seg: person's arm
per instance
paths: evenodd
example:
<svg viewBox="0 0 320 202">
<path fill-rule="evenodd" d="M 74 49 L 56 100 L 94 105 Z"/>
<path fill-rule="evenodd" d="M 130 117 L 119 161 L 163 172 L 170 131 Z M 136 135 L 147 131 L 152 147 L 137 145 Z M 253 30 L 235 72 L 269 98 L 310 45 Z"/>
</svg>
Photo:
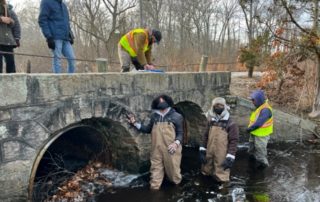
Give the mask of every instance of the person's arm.
<svg viewBox="0 0 320 202">
<path fill-rule="evenodd" d="M 262 109 L 259 115 L 259 116 L 255 122 L 248 128 L 247 129 L 248 133 L 249 132 L 253 131 L 261 127 L 266 121 L 272 117 L 272 114 L 270 109 L 266 108 L 264 109 Z"/>
<path fill-rule="evenodd" d="M 154 115 L 151 115 L 151 117 L 149 123 L 146 125 L 144 125 L 140 123 L 135 123 L 134 125 L 140 132 L 145 133 L 151 133 L 153 125 L 154 125 Z"/>
<path fill-rule="evenodd" d="M 152 53 L 151 55 L 152 51 L 152 46 L 149 46 L 149 49 L 145 52 L 145 56 L 146 58 L 147 64 L 152 65 L 152 58 L 151 57 Z"/>
<path fill-rule="evenodd" d="M 135 47 L 136 47 L 137 59 L 141 66 L 143 66 L 147 64 L 146 58 L 144 52 L 144 46 L 146 39 L 146 37 L 144 33 L 139 33 L 134 35 Z"/>
<path fill-rule="evenodd" d="M 40 6 L 40 11 L 38 19 L 38 22 L 43 34 L 44 34 L 45 38 L 49 39 L 53 37 L 49 27 L 48 20 L 50 16 L 50 9 L 48 4 L 47 1 L 44 1 L 42 0 Z"/>
<path fill-rule="evenodd" d="M 20 40 L 21 36 L 21 28 L 19 20 L 15 12 L 12 9 L 11 13 L 11 17 L 14 21 L 15 22 L 12 28 L 12 32 L 14 37 L 16 40 Z"/>
<path fill-rule="evenodd" d="M 233 122 L 231 122 L 227 129 L 228 135 L 228 141 L 227 158 L 228 156 L 234 159 L 236 154 L 237 149 L 237 145 L 239 141 L 239 128 L 237 124 Z"/>
<path fill-rule="evenodd" d="M 176 137 L 175 136 L 175 141 L 179 141 L 179 144 L 182 144 L 183 142 L 183 136 L 184 132 L 183 125 L 183 119 L 182 115 L 181 115 L 177 113 L 176 112 L 176 116 L 174 122 Z"/>
<path fill-rule="evenodd" d="M 207 121 L 207 124 L 205 132 L 203 135 L 201 145 L 200 143 L 200 147 L 206 148 L 207 146 L 208 138 L 210 130 L 210 121 Z"/>
</svg>

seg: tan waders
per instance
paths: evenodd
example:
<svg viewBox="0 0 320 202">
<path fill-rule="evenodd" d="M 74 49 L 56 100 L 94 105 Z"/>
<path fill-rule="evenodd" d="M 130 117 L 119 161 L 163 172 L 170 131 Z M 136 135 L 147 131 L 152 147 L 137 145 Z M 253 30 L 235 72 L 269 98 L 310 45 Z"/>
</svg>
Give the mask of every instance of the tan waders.
<svg viewBox="0 0 320 202">
<path fill-rule="evenodd" d="M 151 134 L 152 134 L 152 139 L 151 158 L 150 156 L 151 162 L 151 171 L 150 189 L 159 189 L 162 183 L 165 173 L 171 182 L 176 184 L 180 183 L 182 178 L 180 172 L 181 154 L 182 148 L 180 145 L 174 154 L 170 154 L 167 147 L 175 141 L 175 129 L 173 123 L 163 122 L 159 122 L 161 123 L 156 123 L 153 127 Z"/>
<path fill-rule="evenodd" d="M 218 181 L 225 182 L 229 181 L 230 171 L 230 169 L 224 170 L 222 166 L 221 166 L 226 157 L 227 153 L 228 143 L 228 134 L 222 127 L 212 126 L 210 129 L 208 137 L 207 151 L 206 156 L 207 163 L 204 165 L 202 165 L 202 173 L 205 175 L 210 175 L 217 178 Z"/>
</svg>

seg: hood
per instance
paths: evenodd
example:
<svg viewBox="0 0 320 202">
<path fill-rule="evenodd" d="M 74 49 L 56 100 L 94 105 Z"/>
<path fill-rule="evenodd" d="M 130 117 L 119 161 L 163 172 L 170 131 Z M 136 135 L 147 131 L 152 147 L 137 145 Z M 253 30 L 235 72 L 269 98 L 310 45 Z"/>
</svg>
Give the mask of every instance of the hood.
<svg viewBox="0 0 320 202">
<path fill-rule="evenodd" d="M 207 111 L 206 116 L 206 117 L 210 119 L 214 119 L 218 121 L 219 120 L 228 120 L 229 118 L 229 113 L 230 107 L 226 104 L 226 100 L 225 99 L 221 97 L 218 97 L 212 100 L 211 108 Z M 220 104 L 224 105 L 224 110 L 221 115 L 216 114 L 213 110 L 212 111 L 214 105 L 217 105 L 215 104 Z"/>
<path fill-rule="evenodd" d="M 257 107 L 261 106 L 266 100 L 264 92 L 261 90 L 258 90 L 254 91 L 252 94 L 251 92 L 250 99 L 251 99 L 255 100 L 254 105 Z"/>
</svg>

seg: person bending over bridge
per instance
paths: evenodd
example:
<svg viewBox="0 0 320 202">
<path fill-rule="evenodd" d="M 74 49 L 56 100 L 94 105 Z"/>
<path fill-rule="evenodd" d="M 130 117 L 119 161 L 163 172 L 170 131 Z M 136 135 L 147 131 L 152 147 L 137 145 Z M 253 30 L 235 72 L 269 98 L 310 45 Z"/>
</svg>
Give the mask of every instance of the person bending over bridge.
<svg viewBox="0 0 320 202">
<path fill-rule="evenodd" d="M 153 42 L 158 44 L 161 40 L 162 36 L 160 31 L 153 29 L 152 30 L 148 29 L 138 29 L 134 29 L 129 32 L 123 36 L 120 40 L 118 44 L 118 50 L 119 58 L 122 70 L 122 72 L 129 72 L 131 63 L 133 64 L 136 70 L 150 70 L 155 69 L 151 61 L 151 54 Z"/>
</svg>

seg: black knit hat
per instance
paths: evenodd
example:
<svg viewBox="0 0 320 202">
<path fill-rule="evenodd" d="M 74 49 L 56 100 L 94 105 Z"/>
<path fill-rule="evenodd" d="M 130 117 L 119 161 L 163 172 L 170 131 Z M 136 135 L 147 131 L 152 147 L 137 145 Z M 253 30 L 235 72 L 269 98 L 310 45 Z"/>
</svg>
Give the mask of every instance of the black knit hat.
<svg viewBox="0 0 320 202">
<path fill-rule="evenodd" d="M 153 29 L 152 31 L 152 35 L 155 37 L 157 45 L 158 43 L 159 45 L 160 40 L 161 42 L 162 36 L 162 35 L 160 31 Z"/>
</svg>

